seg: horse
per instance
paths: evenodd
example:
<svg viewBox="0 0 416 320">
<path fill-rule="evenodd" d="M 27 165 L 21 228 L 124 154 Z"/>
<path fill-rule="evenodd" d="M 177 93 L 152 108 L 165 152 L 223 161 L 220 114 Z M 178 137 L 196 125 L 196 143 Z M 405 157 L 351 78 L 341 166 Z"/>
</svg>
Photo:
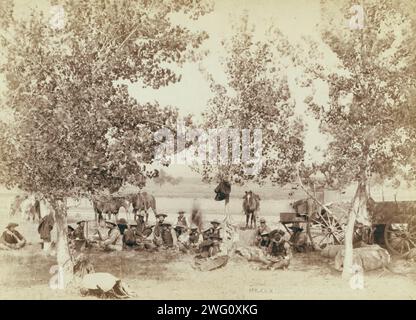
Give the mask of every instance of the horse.
<svg viewBox="0 0 416 320">
<path fill-rule="evenodd" d="M 250 190 L 251 191 L 246 191 L 244 196 L 243 199 L 243 209 L 246 216 L 246 228 L 248 228 L 248 224 L 251 214 L 251 221 L 250 228 L 253 228 L 253 221 L 254 223 L 254 227 L 256 227 L 256 216 L 259 210 L 260 204 L 260 199 L 259 195 L 256 194 Z"/>
<path fill-rule="evenodd" d="M 118 214 L 121 207 L 123 207 L 126 211 L 127 219 L 129 219 L 129 202 L 123 197 L 115 197 L 111 196 L 110 198 L 98 199 L 93 199 L 93 206 L 95 214 L 95 221 L 101 221 L 103 218 L 103 214 L 108 214 L 108 220 L 111 220 L 111 215 L 114 214 L 116 222 L 118 219 Z"/>
<path fill-rule="evenodd" d="M 32 219 L 33 223 L 37 218 L 40 222 L 41 218 L 40 202 L 37 196 L 33 194 L 32 195 L 28 194 L 24 194 L 22 195 L 17 195 L 11 205 L 10 212 L 10 216 L 15 216 L 21 214 L 22 218 L 28 220 Z"/>
<path fill-rule="evenodd" d="M 155 197 L 152 195 L 146 192 L 139 192 L 138 194 L 134 194 L 131 198 L 131 202 L 133 207 L 134 221 L 137 217 L 140 212 L 144 211 L 145 213 L 145 220 L 147 223 L 148 219 L 148 210 L 151 208 L 155 216 L 157 215 Z"/>
</svg>

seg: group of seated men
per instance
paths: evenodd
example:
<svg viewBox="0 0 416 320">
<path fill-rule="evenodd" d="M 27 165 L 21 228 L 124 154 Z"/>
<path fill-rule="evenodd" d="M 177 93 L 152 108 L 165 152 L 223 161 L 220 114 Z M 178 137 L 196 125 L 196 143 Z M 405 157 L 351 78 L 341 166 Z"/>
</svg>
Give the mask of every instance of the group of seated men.
<svg viewBox="0 0 416 320">
<path fill-rule="evenodd" d="M 276 229 L 272 230 L 268 227 L 264 218 L 260 218 L 260 226 L 256 230 L 254 245 L 262 249 L 266 255 L 277 257 L 291 257 L 291 250 L 290 239 L 288 239 L 286 233 L 282 230 Z"/>
<path fill-rule="evenodd" d="M 144 216 L 141 214 L 135 223 L 128 223 L 123 217 L 116 222 L 110 221 L 100 221 L 98 226 L 91 236 L 85 236 L 85 221 L 81 221 L 77 222 L 77 227 L 68 226 L 68 237 L 71 243 L 76 247 L 76 243 L 84 243 L 86 247 L 95 247 L 107 251 L 136 250 L 144 250 L 153 251 L 161 249 L 176 249 L 182 252 L 189 252 L 198 253 L 204 257 L 209 257 L 214 255 L 220 251 L 220 246 L 222 239 L 220 235 L 221 223 L 216 220 L 211 221 L 210 226 L 204 229 L 194 225 L 188 226 L 184 211 L 178 211 L 177 223 L 173 226 L 170 222 L 166 222 L 167 214 L 161 213 L 156 215 L 157 222 L 153 225 L 147 224 L 144 220 Z"/>
</svg>

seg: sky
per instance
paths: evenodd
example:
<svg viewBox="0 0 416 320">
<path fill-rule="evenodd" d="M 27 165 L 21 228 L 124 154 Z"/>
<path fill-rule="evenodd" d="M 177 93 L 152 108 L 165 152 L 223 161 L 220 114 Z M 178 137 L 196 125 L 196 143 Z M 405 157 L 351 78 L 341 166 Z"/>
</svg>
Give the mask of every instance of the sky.
<svg viewBox="0 0 416 320">
<path fill-rule="evenodd" d="M 233 34 L 232 26 L 243 14 L 247 14 L 250 23 L 256 27 L 256 39 L 260 40 L 265 37 L 264 32 L 272 24 L 280 29 L 283 33 L 294 44 L 300 42 L 302 36 L 308 36 L 319 40 L 318 24 L 320 19 L 320 9 L 319 0 L 215 0 L 214 11 L 195 21 L 184 20 L 180 15 L 171 18 L 179 23 L 184 24 L 192 30 L 205 30 L 210 36 L 201 49 L 208 51 L 208 55 L 199 63 L 186 63 L 182 68 L 177 70 L 182 76 L 182 81 L 157 90 L 143 87 L 141 83 L 129 84 L 129 93 L 141 103 L 157 101 L 162 105 L 170 105 L 178 108 L 181 115 L 193 114 L 196 119 L 200 119 L 201 113 L 205 110 L 208 100 L 213 96 L 209 88 L 209 84 L 200 70 L 200 66 L 213 75 L 214 79 L 221 83 L 226 83 L 226 78 L 221 63 L 224 59 L 225 53 L 220 41 L 229 39 Z M 319 132 L 317 122 L 307 111 L 303 101 L 307 93 L 305 89 L 299 88 L 293 79 L 300 74 L 293 68 L 288 68 L 287 72 L 291 93 L 296 102 L 296 114 L 301 117 L 307 126 L 305 142 L 307 158 L 317 160 L 321 157 L 315 150 L 315 146 L 325 144 L 323 137 Z M 45 0 L 15 0 L 18 15 L 28 15 L 33 7 L 38 7 L 50 13 L 49 2 Z M 190 169 L 183 165 L 172 165 L 167 171 L 176 176 L 197 176 Z M 326 86 L 322 84 L 318 89 L 315 98 L 324 103 L 327 95 Z"/>
</svg>

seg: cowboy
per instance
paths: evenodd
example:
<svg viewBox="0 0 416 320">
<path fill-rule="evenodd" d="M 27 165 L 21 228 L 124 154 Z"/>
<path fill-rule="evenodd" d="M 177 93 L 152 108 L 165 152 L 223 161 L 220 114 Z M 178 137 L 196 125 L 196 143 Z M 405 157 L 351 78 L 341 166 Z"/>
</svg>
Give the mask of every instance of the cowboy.
<svg viewBox="0 0 416 320">
<path fill-rule="evenodd" d="M 128 230 L 128 225 L 127 221 L 123 218 L 122 218 L 117 221 L 117 225 L 120 231 L 120 232 L 122 236 L 127 228 Z"/>
<path fill-rule="evenodd" d="M 42 241 L 42 246 L 44 251 L 48 251 L 51 247 L 51 232 L 54 226 L 54 221 L 53 214 L 51 213 L 41 219 L 41 220 L 38 227 L 38 232 Z"/>
<path fill-rule="evenodd" d="M 166 217 L 167 217 L 167 214 L 162 213 L 158 213 L 156 216 L 157 221 L 156 222 L 153 233 L 154 233 L 154 241 L 155 245 L 159 246 L 162 245 L 163 242 L 161 236 L 161 232 L 162 226 Z"/>
<path fill-rule="evenodd" d="M 165 248 L 172 248 L 176 246 L 177 242 L 177 240 L 176 233 L 172 227 L 172 224 L 168 222 L 163 222 L 161 226 L 160 232 L 160 236 L 162 241 L 161 245 Z"/>
<path fill-rule="evenodd" d="M 307 249 L 307 237 L 305 233 L 306 232 L 303 232 L 304 229 L 298 225 L 294 225 L 288 228 L 293 231 L 293 233 L 290 238 L 289 241 L 297 252 L 305 252 Z"/>
<path fill-rule="evenodd" d="M 117 225 L 117 224 L 111 221 L 108 220 L 105 222 L 108 229 L 108 237 L 107 239 L 103 241 L 99 241 L 99 246 L 103 249 L 107 251 L 121 251 L 122 249 L 122 245 L 120 244 L 121 236 L 120 230 Z"/>
<path fill-rule="evenodd" d="M 143 231 L 139 232 L 136 232 L 136 242 L 139 250 L 145 249 L 150 251 L 156 249 L 156 246 L 149 237 L 153 233 L 153 229 L 154 225 L 150 225 L 144 227 Z"/>
<path fill-rule="evenodd" d="M 77 222 L 77 227 L 74 231 L 74 235 L 75 239 L 81 240 L 85 240 L 85 232 L 84 234 L 85 226 L 85 220 L 82 220 Z"/>
<path fill-rule="evenodd" d="M 177 225 L 181 225 L 185 227 L 187 227 L 188 226 L 186 218 L 184 215 L 185 213 L 185 211 L 181 210 L 177 212 L 179 213 L 178 214 Z"/>
<path fill-rule="evenodd" d="M 195 245 L 199 243 L 200 237 L 200 233 L 198 231 L 198 227 L 194 225 L 191 225 L 189 232 L 189 241 L 191 245 Z"/>
<path fill-rule="evenodd" d="M 255 232 L 255 238 L 254 242 L 255 246 L 260 246 L 260 244 L 262 241 L 262 233 L 269 233 L 270 231 L 269 227 L 267 226 L 265 218 L 261 218 L 260 221 L 260 226 L 258 226 L 256 231 Z"/>
<path fill-rule="evenodd" d="M 17 223 L 9 223 L 6 228 L 6 230 L 5 230 L 0 238 L 0 249 L 8 250 L 13 249 L 19 249 L 25 246 L 26 242 L 26 239 L 15 229 L 18 225 Z"/>
<path fill-rule="evenodd" d="M 73 226 L 69 225 L 67 227 L 67 236 L 69 240 L 71 240 L 75 239 L 75 233 L 74 235 L 75 229 Z"/>
<path fill-rule="evenodd" d="M 221 223 L 216 219 L 215 219 L 210 222 L 212 225 L 211 232 L 211 236 L 215 236 L 214 235 L 219 238 L 220 237 L 220 233 L 221 227 L 220 228 Z"/>
<path fill-rule="evenodd" d="M 210 256 L 210 249 L 213 244 L 213 240 L 211 239 L 212 231 L 212 227 L 207 227 L 202 230 L 202 240 L 200 244 L 199 243 L 199 248 L 200 256 L 205 258 Z"/>
<path fill-rule="evenodd" d="M 186 234 L 187 229 L 188 231 L 187 227 L 181 224 L 177 224 L 174 228 L 175 232 L 176 232 L 176 236 L 179 238 L 182 234 Z"/>
<path fill-rule="evenodd" d="M 263 231 L 260 236 L 260 241 L 259 241 L 257 246 L 264 249 L 267 249 L 270 244 L 269 232 L 265 231 Z"/>
<path fill-rule="evenodd" d="M 269 255 L 277 257 L 286 257 L 290 258 L 291 256 L 291 250 L 289 242 L 286 240 L 285 233 L 283 230 L 275 230 L 270 233 L 269 238 L 270 236 L 270 243 L 267 251 Z"/>
<path fill-rule="evenodd" d="M 136 246 L 137 246 L 137 224 L 129 224 L 131 225 L 127 227 L 122 234 L 122 238 L 123 248 L 132 248 Z"/>
<path fill-rule="evenodd" d="M 190 233 L 186 231 L 189 230 L 184 226 L 180 225 L 176 225 L 175 228 L 177 239 L 177 244 L 179 248 L 180 251 L 185 253 L 189 250 L 191 246 L 190 239 Z"/>
</svg>

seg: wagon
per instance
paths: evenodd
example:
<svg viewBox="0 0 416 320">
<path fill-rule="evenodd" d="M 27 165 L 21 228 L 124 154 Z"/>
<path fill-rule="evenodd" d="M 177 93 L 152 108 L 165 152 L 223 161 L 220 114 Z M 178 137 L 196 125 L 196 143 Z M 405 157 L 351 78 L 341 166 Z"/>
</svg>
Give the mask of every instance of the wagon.
<svg viewBox="0 0 416 320">
<path fill-rule="evenodd" d="M 393 254 L 405 256 L 416 246 L 416 201 L 407 201 L 375 202 L 370 198 L 368 206 L 369 215 L 372 223 L 371 227 L 364 227 L 357 224 L 354 231 L 354 240 L 361 241 L 370 244 L 376 243 L 385 247 Z M 347 222 L 349 205 L 348 203 L 334 203 L 326 205 L 331 212 L 331 214 L 321 207 L 316 204 L 312 199 L 301 199 L 292 204 L 293 212 L 284 212 L 280 213 L 280 222 L 291 235 L 298 230 L 303 230 L 307 233 L 310 243 L 313 248 L 322 248 L 331 244 L 343 244 L 345 235 L 345 230 Z"/>
</svg>

